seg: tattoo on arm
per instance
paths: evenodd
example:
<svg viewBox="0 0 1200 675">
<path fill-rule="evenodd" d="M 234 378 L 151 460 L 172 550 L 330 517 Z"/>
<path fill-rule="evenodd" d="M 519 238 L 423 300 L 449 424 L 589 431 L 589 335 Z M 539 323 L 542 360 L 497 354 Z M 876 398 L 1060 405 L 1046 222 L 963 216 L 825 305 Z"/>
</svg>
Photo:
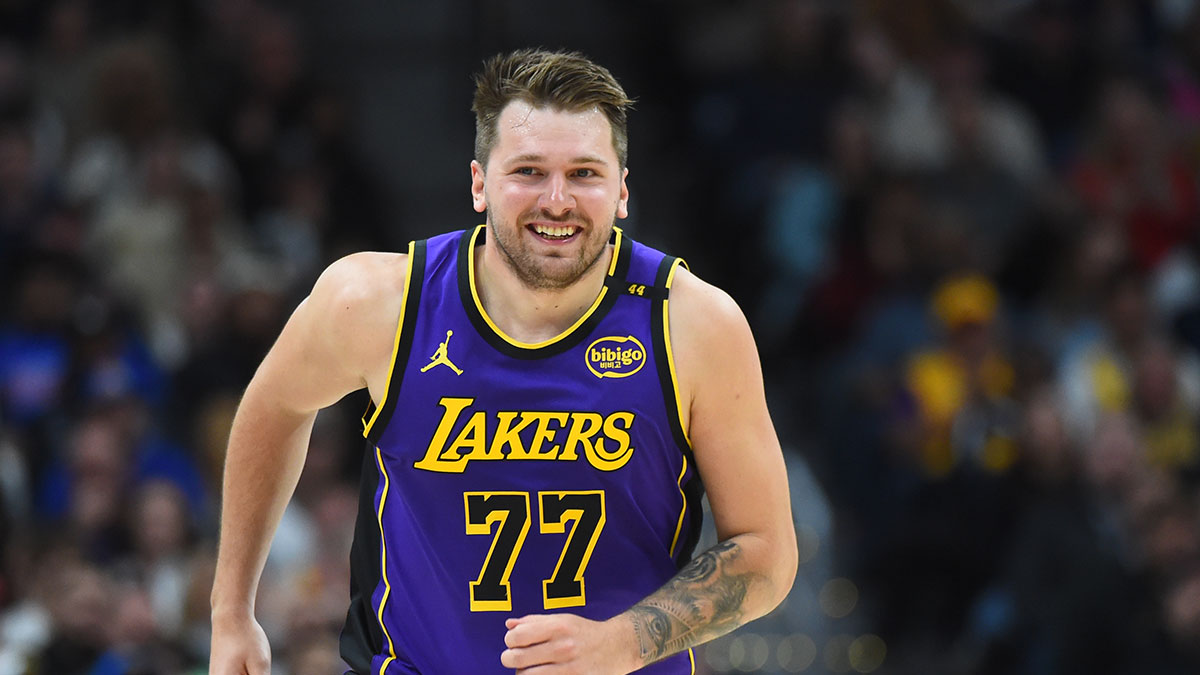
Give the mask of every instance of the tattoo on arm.
<svg viewBox="0 0 1200 675">
<path fill-rule="evenodd" d="M 727 567 L 741 555 L 741 548 L 736 541 L 724 541 L 709 549 L 694 559 L 660 589 L 630 609 L 628 613 L 632 621 L 639 644 L 641 657 L 648 664 L 674 653 L 717 637 L 745 623 L 743 608 L 748 589 L 753 582 L 764 578 L 752 573 L 730 573 Z"/>
</svg>

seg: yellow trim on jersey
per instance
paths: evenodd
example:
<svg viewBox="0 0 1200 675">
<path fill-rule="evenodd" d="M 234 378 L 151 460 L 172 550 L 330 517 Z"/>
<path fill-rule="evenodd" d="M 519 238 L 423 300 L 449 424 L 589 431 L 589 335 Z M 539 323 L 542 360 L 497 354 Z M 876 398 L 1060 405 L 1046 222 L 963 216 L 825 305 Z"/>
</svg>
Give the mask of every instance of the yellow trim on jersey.
<svg viewBox="0 0 1200 675">
<path fill-rule="evenodd" d="M 473 300 L 481 316 L 495 334 L 513 346 L 526 349 L 537 349 L 550 345 L 563 339 L 571 334 L 583 324 L 601 304 L 608 291 L 607 284 L 603 286 L 594 302 L 578 320 L 563 332 L 556 336 L 540 342 L 534 343 L 523 342 L 509 336 L 493 321 L 484 308 L 477 290 L 475 274 L 474 254 L 478 237 L 487 225 L 479 225 L 471 236 L 467 261 L 469 284 Z M 621 228 L 613 226 L 616 237 L 608 271 L 609 277 L 615 272 L 623 234 Z"/>
<path fill-rule="evenodd" d="M 620 227 L 614 226 L 613 229 L 615 233 L 616 237 L 614 241 L 613 254 L 610 259 L 610 262 L 607 273 L 608 276 L 613 276 L 615 272 L 623 236 L 623 231 Z"/>
<path fill-rule="evenodd" d="M 415 241 L 411 241 L 408 245 L 408 260 L 405 275 L 405 282 L 398 322 L 395 333 L 392 353 L 387 375 L 384 385 L 384 392 L 369 421 L 364 424 L 363 436 L 368 437 L 371 430 L 384 407 L 387 401 L 398 354 L 404 322 L 407 303 L 411 288 Z"/>
<path fill-rule="evenodd" d="M 678 487 L 682 500 L 681 510 L 679 516 L 669 552 L 672 557 L 675 555 L 675 551 L 678 541 L 687 507 L 687 499 L 683 489 L 683 478 L 687 469 L 687 458 L 684 454 L 680 473 L 677 482 Z"/>
<path fill-rule="evenodd" d="M 377 463 L 384 480 L 384 486 L 377 515 L 377 520 L 380 532 L 381 556 L 381 575 L 385 587 L 385 591 L 381 599 L 377 614 L 380 626 L 387 640 L 389 657 L 383 661 L 379 670 L 379 675 L 384 675 L 390 662 L 396 658 L 394 644 L 383 619 L 384 608 L 390 596 L 391 587 L 387 575 L 386 552 L 386 538 L 383 531 L 382 516 L 390 486 L 390 481 L 384 466 L 380 449 L 376 446 L 375 450 Z"/>
<path fill-rule="evenodd" d="M 678 417 L 683 434 L 688 446 L 692 447 L 687 425 L 683 424 L 683 414 L 682 401 L 679 389 L 672 351 L 670 333 L 668 299 L 663 299 L 663 331 L 668 367 L 670 373 L 672 389 L 674 394 Z M 669 291 L 675 274 L 680 265 L 687 266 L 682 259 L 676 259 L 671 268 L 666 281 L 666 287 Z"/>
<path fill-rule="evenodd" d="M 696 669 L 694 651 L 692 648 L 688 648 L 688 652 L 691 669 L 690 675 L 695 675 Z"/>
</svg>

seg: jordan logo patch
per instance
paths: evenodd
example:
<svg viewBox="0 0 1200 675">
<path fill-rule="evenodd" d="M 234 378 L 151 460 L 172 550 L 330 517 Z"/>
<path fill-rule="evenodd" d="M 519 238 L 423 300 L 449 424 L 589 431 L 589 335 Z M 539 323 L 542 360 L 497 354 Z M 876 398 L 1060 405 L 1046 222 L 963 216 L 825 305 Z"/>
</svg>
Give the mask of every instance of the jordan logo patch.
<svg viewBox="0 0 1200 675">
<path fill-rule="evenodd" d="M 430 358 L 430 363 L 419 370 L 423 373 L 438 365 L 443 365 L 448 367 L 455 372 L 456 375 L 461 375 L 463 371 L 454 364 L 450 359 L 448 355 L 448 345 L 450 338 L 453 334 L 453 330 L 448 330 L 446 334 L 446 340 L 441 343 L 435 352 Z"/>
</svg>

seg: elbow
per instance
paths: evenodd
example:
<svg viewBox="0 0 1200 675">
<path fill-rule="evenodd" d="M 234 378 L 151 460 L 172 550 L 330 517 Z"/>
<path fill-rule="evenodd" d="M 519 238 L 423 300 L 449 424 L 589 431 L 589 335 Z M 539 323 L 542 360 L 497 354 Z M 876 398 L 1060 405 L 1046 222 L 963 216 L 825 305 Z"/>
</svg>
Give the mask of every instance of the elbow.
<svg viewBox="0 0 1200 675">
<path fill-rule="evenodd" d="M 773 564 L 770 568 L 770 610 L 778 607 L 792 590 L 792 586 L 796 581 L 796 574 L 799 568 L 799 550 L 796 540 L 796 531 L 788 521 L 788 526 L 776 541 L 773 553 Z"/>
<path fill-rule="evenodd" d="M 773 586 L 774 590 L 772 607 L 776 607 L 783 602 L 792 589 L 798 571 L 799 559 L 798 546 L 794 528 L 789 521 L 788 526 L 777 547 L 774 580 Z"/>
</svg>

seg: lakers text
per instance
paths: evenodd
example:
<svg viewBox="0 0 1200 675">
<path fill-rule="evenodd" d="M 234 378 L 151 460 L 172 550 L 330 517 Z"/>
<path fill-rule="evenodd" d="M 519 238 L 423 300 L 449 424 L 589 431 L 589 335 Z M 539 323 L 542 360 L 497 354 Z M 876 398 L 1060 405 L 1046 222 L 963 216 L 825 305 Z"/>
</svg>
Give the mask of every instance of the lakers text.
<svg viewBox="0 0 1200 675">
<path fill-rule="evenodd" d="M 581 454 L 591 466 L 602 471 L 613 471 L 624 466 L 633 455 L 630 433 L 635 417 L 634 412 L 620 411 L 603 415 L 594 412 L 516 411 L 497 411 L 469 410 L 475 399 L 467 397 L 442 397 L 439 402 L 444 411 L 423 458 L 414 463 L 414 468 L 443 473 L 462 473 L 471 461 L 503 461 L 538 460 L 577 461 Z M 452 433 L 462 419 L 467 421 L 451 441 Z"/>
</svg>

